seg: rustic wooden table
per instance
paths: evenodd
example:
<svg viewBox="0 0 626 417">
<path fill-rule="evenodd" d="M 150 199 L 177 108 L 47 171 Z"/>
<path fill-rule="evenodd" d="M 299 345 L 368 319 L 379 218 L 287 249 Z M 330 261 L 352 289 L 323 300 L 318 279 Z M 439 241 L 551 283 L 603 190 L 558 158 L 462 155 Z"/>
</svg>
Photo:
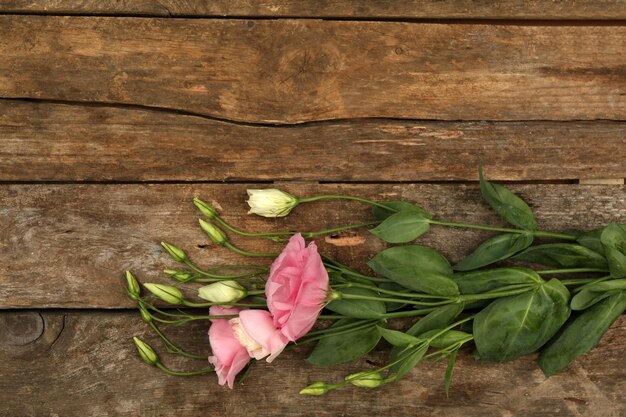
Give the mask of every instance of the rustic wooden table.
<svg viewBox="0 0 626 417">
<path fill-rule="evenodd" d="M 533 355 L 504 364 L 477 362 L 468 349 L 460 357 L 449 399 L 443 392 L 444 363 L 422 364 L 402 381 L 373 392 L 348 388 L 320 398 L 298 396 L 298 390 L 314 380 L 335 380 L 385 359 L 382 349 L 360 361 L 331 369 L 317 369 L 303 362 L 310 348 L 304 346 L 254 368 L 245 384 L 231 391 L 217 385 L 214 375 L 184 379 L 168 376 L 140 362 L 130 338 L 135 334 L 159 346 L 123 292 L 122 271 L 132 269 L 142 281 L 166 282 L 159 270 L 172 265 L 157 243 L 164 240 L 182 245 L 205 266 L 236 260 L 232 255 L 211 245 L 199 228 L 191 199 L 197 195 L 222 206 L 225 219 L 246 229 L 289 228 L 311 230 L 364 218 L 366 207 L 336 202 L 301 206 L 289 218 L 273 221 L 245 215 L 245 188 L 274 185 L 299 194 L 342 192 L 384 199 L 410 198 L 444 218 L 497 224 L 499 220 L 481 203 L 475 181 L 477 161 L 482 158 L 490 179 L 518 182 L 510 186 L 530 203 L 545 230 L 600 226 L 612 220 L 626 221 L 626 0 L 517 1 L 440 0 L 402 1 L 206 1 L 148 0 L 136 1 L 2 0 L 0 10 L 0 310 L 0 416 L 341 416 L 348 415 L 428 416 L 624 416 L 626 317 L 618 320 L 597 348 L 554 377 L 544 378 Z M 382 245 L 364 230 L 317 239 L 323 251 L 349 264 L 360 264 Z M 456 261 L 488 234 L 435 229 L 420 241 L 434 246 Z M 197 351 L 208 351 L 205 322 L 190 327 L 168 329 L 174 339 Z M 242 247 L 262 251 L 277 249 L 270 244 L 238 240 Z M 188 369 L 188 361 L 166 358 L 171 367 Z"/>
</svg>

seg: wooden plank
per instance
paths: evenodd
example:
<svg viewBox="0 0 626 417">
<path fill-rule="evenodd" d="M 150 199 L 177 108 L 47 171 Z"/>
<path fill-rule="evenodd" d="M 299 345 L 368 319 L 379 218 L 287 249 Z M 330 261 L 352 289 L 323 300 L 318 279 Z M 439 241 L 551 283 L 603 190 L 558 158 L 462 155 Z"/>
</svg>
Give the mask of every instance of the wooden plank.
<svg viewBox="0 0 626 417">
<path fill-rule="evenodd" d="M 167 113 L 153 110 L 6 101 L 0 101 L 0 181 L 92 181 L 113 180 L 130 181 L 245 180 L 382 181 L 476 180 L 478 160 L 483 160 L 491 179 L 508 180 L 551 180 L 599 177 L 626 177 L 626 123 L 605 121 L 593 122 L 471 122 L 349 121 L 308 125 L 295 128 L 238 125 L 194 116 Z"/>
<path fill-rule="evenodd" d="M 466 25 L 306 20 L 221 20 L 26 16 L 0 15 L 0 97 L 131 104 L 169 108 L 233 120 L 260 123 L 298 123 L 316 120 L 381 117 L 411 119 L 474 120 L 587 120 L 600 119 L 623 120 L 626 109 L 626 70 L 622 53 L 626 48 L 626 26 L 586 26 Z"/>
<path fill-rule="evenodd" d="M 5 0 L 0 5 L 0 11 L 19 13 L 112 14 L 163 16 L 202 16 L 206 17 L 225 16 L 300 17 L 351 18 L 434 18 L 445 19 L 449 18 L 510 19 L 602 19 L 613 20 L 626 18 L 626 2 L 622 0 L 585 0 L 547 1 L 535 0 L 521 2 L 517 0 L 478 1 L 473 0 L 366 0 L 357 2 L 350 0 L 342 0 L 322 3 L 314 0 L 282 0 L 278 1 L 260 0 L 197 0 L 192 2 L 176 0 L 104 0 L 84 0 L 79 2 L 67 0 L 44 1 L 40 0 Z"/>
<path fill-rule="evenodd" d="M 624 183 L 624 178 L 599 178 L 595 179 L 580 179 L 579 183 L 581 184 L 592 185 L 623 185 Z"/>
<path fill-rule="evenodd" d="M 158 246 L 162 240 L 183 246 L 194 260 L 207 267 L 226 263 L 237 264 L 249 261 L 232 255 L 227 249 L 212 246 L 197 224 L 198 214 L 191 202 L 193 196 L 199 196 L 223 208 L 224 219 L 245 230 L 264 231 L 290 230 L 311 231 L 368 220 L 369 208 L 361 204 L 336 201 L 313 203 L 299 207 L 287 218 L 269 219 L 246 215 L 245 185 L 184 184 L 122 185 L 23 185 L 0 185 L 0 288 L 0 308 L 56 307 L 103 308 L 131 307 L 132 303 L 125 297 L 122 276 L 123 270 L 132 269 L 142 281 L 165 281 L 161 269 L 175 266 Z M 534 209 L 541 228 L 556 231 L 571 228 L 591 228 L 607 224 L 614 219 L 626 223 L 626 186 L 540 185 L 512 186 Z M 430 185 L 418 184 L 380 185 L 299 184 L 280 187 L 301 196 L 324 194 L 350 194 L 387 200 L 404 199 L 418 203 L 441 219 L 497 225 L 502 223 L 481 200 L 479 191 L 475 185 Z M 383 248 L 383 243 L 364 230 L 316 239 L 325 254 L 362 269 L 367 259 Z M 456 262 L 489 234 L 434 227 L 420 242 L 435 247 Z M 236 245 L 257 252 L 279 251 L 282 245 L 256 240 L 232 238 Z M 255 261 L 269 265 L 271 259 Z"/>
<path fill-rule="evenodd" d="M 626 345 L 626 315 L 618 320 L 596 349 L 580 358 L 562 372 L 550 378 L 544 377 L 536 364 L 536 355 L 531 355 L 506 363 L 490 363 L 473 360 L 470 348 L 459 355 L 449 398 L 445 396 L 442 383 L 446 363 L 425 362 L 400 381 L 375 390 L 348 388 L 319 397 L 298 396 L 299 389 L 317 380 L 337 382 L 350 373 L 372 369 L 379 363 L 384 363 L 386 348 L 378 349 L 363 359 L 344 365 L 326 368 L 315 368 L 304 361 L 311 347 L 307 345 L 285 352 L 271 364 L 260 362 L 251 371 L 244 384 L 232 390 L 218 386 L 214 375 L 189 378 L 171 377 L 142 363 L 137 356 L 130 336 L 137 335 L 162 352 L 158 339 L 149 332 L 135 312 L 63 312 L 0 312 L 0 322 L 5 330 L 0 335 L 0 399 L 3 415 L 15 417 L 36 415 L 89 416 L 183 415 L 188 416 L 312 416 L 321 417 L 374 415 L 471 417 L 489 415 L 541 417 L 546 415 L 619 417 L 626 414 L 626 403 L 623 397 L 626 378 L 623 356 Z M 208 340 L 204 322 L 188 327 L 171 329 L 172 338 L 191 351 L 208 352 Z M 202 361 L 186 362 L 164 355 L 162 360 L 177 370 L 206 367 Z"/>
</svg>

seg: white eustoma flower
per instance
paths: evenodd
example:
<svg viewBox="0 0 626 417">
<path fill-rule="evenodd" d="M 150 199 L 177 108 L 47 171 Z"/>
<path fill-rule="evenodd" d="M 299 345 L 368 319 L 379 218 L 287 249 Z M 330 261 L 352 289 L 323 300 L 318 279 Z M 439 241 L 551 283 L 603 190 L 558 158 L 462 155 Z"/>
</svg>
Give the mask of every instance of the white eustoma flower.
<svg viewBox="0 0 626 417">
<path fill-rule="evenodd" d="M 298 205 L 299 201 L 298 198 L 290 194 L 277 189 L 249 189 L 247 191 L 249 198 L 247 201 L 250 207 L 249 214 L 256 214 L 265 217 L 282 217 L 288 215 L 293 208 Z"/>
<path fill-rule="evenodd" d="M 198 289 L 198 296 L 203 299 L 215 303 L 233 303 L 247 296 L 247 289 L 234 280 L 228 280 L 226 281 L 220 281 L 209 285 L 203 286 Z"/>
</svg>

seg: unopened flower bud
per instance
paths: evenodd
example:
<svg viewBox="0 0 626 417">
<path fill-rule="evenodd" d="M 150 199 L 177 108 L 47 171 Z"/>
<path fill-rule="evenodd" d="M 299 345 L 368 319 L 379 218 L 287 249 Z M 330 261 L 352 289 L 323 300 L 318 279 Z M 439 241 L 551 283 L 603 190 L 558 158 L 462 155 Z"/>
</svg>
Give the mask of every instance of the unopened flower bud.
<svg viewBox="0 0 626 417">
<path fill-rule="evenodd" d="M 303 395 L 313 395 L 317 396 L 322 395 L 326 393 L 330 390 L 331 387 L 327 384 L 323 382 L 316 382 L 302 389 L 299 393 Z"/>
<path fill-rule="evenodd" d="M 201 219 L 199 219 L 200 226 L 209 237 L 212 241 L 214 243 L 221 246 L 224 245 L 227 240 L 227 238 L 223 231 L 213 224 L 205 221 Z"/>
<path fill-rule="evenodd" d="M 290 194 L 277 189 L 249 189 L 247 191 L 249 198 L 247 202 L 250 207 L 248 214 L 256 214 L 265 217 L 282 217 L 289 214 L 291 210 L 299 204 L 298 198 Z"/>
<path fill-rule="evenodd" d="M 145 283 L 144 287 L 153 294 L 160 299 L 168 303 L 173 304 L 182 304 L 184 297 L 182 293 L 178 288 L 171 286 L 167 285 L 150 283 Z"/>
<path fill-rule="evenodd" d="M 374 388 L 378 387 L 384 383 L 384 378 L 380 373 L 376 372 L 365 372 L 367 371 L 353 374 L 346 377 L 345 380 L 358 387 L 369 388 Z"/>
<path fill-rule="evenodd" d="M 125 278 L 126 278 L 127 286 L 127 291 L 128 295 L 131 299 L 135 300 L 139 299 L 140 295 L 140 287 L 138 282 L 134 276 L 130 271 L 126 271 Z"/>
<path fill-rule="evenodd" d="M 234 303 L 247 296 L 247 289 L 237 282 L 232 280 L 227 281 L 220 281 L 209 285 L 203 286 L 198 289 L 198 296 L 203 299 L 214 303 L 225 304 Z"/>
<path fill-rule="evenodd" d="M 175 246 L 165 242 L 161 242 L 161 246 L 165 249 L 175 262 L 183 262 L 188 259 L 185 253 L 182 249 L 181 249 Z"/>
<path fill-rule="evenodd" d="M 153 321 L 152 317 L 145 307 L 144 305 L 140 304 L 139 308 L 141 316 L 144 322 L 149 323 Z"/>
<path fill-rule="evenodd" d="M 137 337 L 133 337 L 134 342 L 137 348 L 139 354 L 141 358 L 145 363 L 149 365 L 154 366 L 159 362 L 158 356 L 150 346 L 138 338 Z"/>
<path fill-rule="evenodd" d="M 184 271 L 180 271 L 167 269 L 163 271 L 163 272 L 168 275 L 172 278 L 177 280 L 178 281 L 182 282 L 186 282 L 190 280 L 193 276 L 190 272 Z"/>
<path fill-rule="evenodd" d="M 193 201 L 194 204 L 203 215 L 210 219 L 215 219 L 217 212 L 216 208 L 214 207 L 210 204 L 196 197 Z"/>
</svg>

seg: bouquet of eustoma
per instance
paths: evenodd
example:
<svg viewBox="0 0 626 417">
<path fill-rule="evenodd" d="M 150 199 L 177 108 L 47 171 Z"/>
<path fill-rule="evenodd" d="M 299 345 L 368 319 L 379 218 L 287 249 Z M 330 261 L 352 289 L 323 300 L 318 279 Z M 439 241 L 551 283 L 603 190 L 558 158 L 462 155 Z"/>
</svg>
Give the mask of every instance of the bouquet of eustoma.
<svg viewBox="0 0 626 417">
<path fill-rule="evenodd" d="M 511 227 L 503 227 L 458 223 L 439 219 L 407 200 L 378 202 L 354 196 L 325 195 L 303 198 L 275 189 L 248 190 L 250 213 L 268 217 L 285 217 L 298 205 L 325 199 L 347 199 L 373 206 L 372 220 L 315 232 L 284 232 L 256 233 L 239 230 L 223 220 L 213 205 L 197 198 L 193 202 L 204 216 L 199 223 L 213 243 L 247 257 L 274 257 L 270 267 L 259 265 L 224 265 L 205 270 L 192 261 L 182 249 L 166 242 L 161 244 L 168 254 L 186 269 L 164 270 L 176 285 L 143 284 L 150 294 L 142 298 L 139 284 L 130 271 L 126 273 L 128 295 L 136 301 L 143 320 L 160 336 L 168 353 L 207 360 L 212 366 L 188 373 L 166 368 L 150 345 L 137 338 L 133 338 L 142 360 L 172 375 L 196 375 L 216 372 L 220 384 L 232 387 L 255 360 L 274 361 L 288 346 L 315 343 L 307 362 L 322 366 L 339 364 L 361 358 L 384 340 L 390 347 L 387 364 L 374 369 L 357 370 L 340 382 L 315 382 L 301 390 L 301 394 L 320 395 L 349 384 L 370 389 L 401 379 L 422 360 L 447 358 L 448 364 L 443 383 L 447 394 L 457 353 L 464 345 L 473 345 L 477 359 L 504 362 L 540 350 L 539 365 L 548 377 L 567 366 L 572 360 L 596 346 L 602 336 L 626 308 L 626 227 L 613 222 L 605 227 L 589 231 L 572 230 L 561 233 L 539 231 L 530 206 L 504 186 L 484 180 L 480 171 L 480 189 L 486 201 Z M 314 241 L 307 244 L 305 239 L 339 231 L 370 226 L 370 232 L 391 246 L 372 257 L 367 264 L 372 272 L 366 273 L 320 254 Z M 421 245 L 396 245 L 410 243 L 429 230 L 430 226 L 478 229 L 497 232 L 454 266 L 438 251 Z M 211 355 L 189 353 L 174 343 L 160 329 L 160 324 L 181 325 L 196 320 L 207 320 Z M 242 236 L 287 243 L 280 254 L 252 253 L 233 245 L 223 230 Z M 208 315 L 196 315 L 186 310 L 165 308 L 156 300 L 181 307 L 208 308 Z M 187 300 L 181 287 L 200 284 L 196 293 L 203 302 Z M 549 239 L 537 245 L 536 238 Z M 506 260 L 505 265 L 492 265 Z"/>
</svg>

